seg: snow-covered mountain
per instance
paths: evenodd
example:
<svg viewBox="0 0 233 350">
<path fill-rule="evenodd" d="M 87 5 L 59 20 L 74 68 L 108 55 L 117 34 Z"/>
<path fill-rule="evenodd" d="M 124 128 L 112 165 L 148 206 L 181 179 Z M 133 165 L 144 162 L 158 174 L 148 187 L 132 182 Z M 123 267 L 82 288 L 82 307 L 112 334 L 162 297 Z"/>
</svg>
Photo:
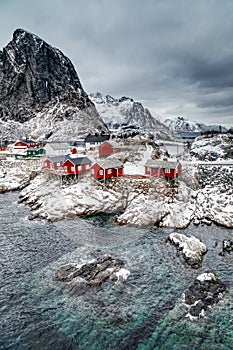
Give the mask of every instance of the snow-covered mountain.
<svg viewBox="0 0 233 350">
<path fill-rule="evenodd" d="M 141 132 L 149 131 L 153 133 L 159 133 L 164 136 L 168 137 L 170 133 L 168 128 L 162 123 L 158 120 L 154 118 L 148 109 L 143 106 L 141 102 L 136 102 L 131 98 L 127 97 L 115 98 L 109 95 L 104 96 L 100 92 L 89 94 L 91 100 L 93 101 L 101 117 L 105 123 L 110 129 L 121 130 L 133 130 L 137 129 Z"/>
<path fill-rule="evenodd" d="M 60 138 L 75 137 L 89 132 L 107 130 L 94 105 L 86 93 L 83 89 L 78 76 L 72 63 L 61 51 L 51 46 L 37 36 L 22 29 L 17 29 L 13 34 L 13 38 L 9 44 L 0 52 L 0 128 L 3 138 L 15 138 L 22 137 L 23 135 L 39 137 L 45 134 L 53 133 L 53 139 Z"/>
<path fill-rule="evenodd" d="M 181 116 L 177 116 L 179 117 L 169 118 L 171 119 L 166 119 L 164 123 L 172 132 L 180 133 L 187 132 L 203 132 L 208 130 L 211 131 L 219 131 L 221 126 L 221 131 L 227 131 L 225 127 L 218 125 L 207 125 L 203 123 L 198 122 L 189 120 Z"/>
</svg>

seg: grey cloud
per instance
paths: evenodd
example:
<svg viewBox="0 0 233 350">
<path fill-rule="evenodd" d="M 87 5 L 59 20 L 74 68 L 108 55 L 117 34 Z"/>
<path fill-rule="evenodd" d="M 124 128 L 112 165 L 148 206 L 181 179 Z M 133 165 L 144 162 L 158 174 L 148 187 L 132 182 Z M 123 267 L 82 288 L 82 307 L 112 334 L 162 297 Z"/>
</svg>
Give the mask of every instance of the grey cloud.
<svg viewBox="0 0 233 350">
<path fill-rule="evenodd" d="M 209 121 L 215 116 L 223 116 L 228 123 L 233 114 L 231 110 L 231 97 L 233 82 L 233 1 L 229 0 L 222 2 L 215 0 L 148 0 L 144 1 L 138 0 L 50 0 L 35 2 L 28 0 L 11 0 L 0 3 L 0 15 L 2 47 L 10 40 L 11 34 L 16 27 L 21 27 L 33 32 L 54 46 L 62 50 L 73 62 L 84 86 L 88 92 L 99 91 L 117 96 L 127 95 L 139 100 L 147 101 L 152 108 L 168 115 L 185 113 L 187 117 L 199 117 Z"/>
</svg>

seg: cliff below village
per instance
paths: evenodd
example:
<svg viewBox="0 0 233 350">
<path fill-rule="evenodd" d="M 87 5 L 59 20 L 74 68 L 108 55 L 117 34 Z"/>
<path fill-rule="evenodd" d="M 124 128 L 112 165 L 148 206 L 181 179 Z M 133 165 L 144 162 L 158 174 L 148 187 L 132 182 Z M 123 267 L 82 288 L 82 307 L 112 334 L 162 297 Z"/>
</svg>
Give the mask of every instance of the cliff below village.
<svg viewBox="0 0 233 350">
<path fill-rule="evenodd" d="M 32 211 L 28 219 L 40 218 L 52 221 L 68 218 L 90 216 L 104 213 L 113 215 L 112 220 L 121 225 L 133 225 L 139 227 L 155 227 L 186 228 L 192 220 L 194 224 L 210 224 L 214 222 L 229 228 L 233 227 L 233 213 L 232 190 L 226 184 L 232 176 L 230 169 L 216 168 L 214 174 L 215 181 L 212 186 L 207 185 L 211 179 L 211 174 L 204 168 L 199 169 L 198 174 L 193 166 L 184 166 L 183 178 L 178 187 L 171 187 L 163 178 L 157 178 L 152 180 L 123 178 L 113 179 L 105 186 L 96 183 L 87 176 L 72 185 L 62 185 L 59 181 L 49 180 L 45 175 L 41 174 L 31 181 L 30 185 L 24 188 L 19 195 L 19 202 L 28 205 Z M 201 189 L 196 178 L 202 174 L 202 187 Z M 203 181 L 207 181 L 206 186 Z"/>
<path fill-rule="evenodd" d="M 68 183 L 63 182 L 59 179 L 51 178 L 48 173 L 41 172 L 42 160 L 13 160 L 9 157 L 5 160 L 0 160 L 0 193 L 15 190 L 22 190 L 19 195 L 19 202 L 28 205 L 30 209 L 29 219 L 38 218 L 53 221 L 60 220 L 65 218 L 84 217 L 102 214 L 111 214 L 111 220 L 121 225 L 133 225 L 139 227 L 155 227 L 186 228 L 192 221 L 195 225 L 204 224 L 211 225 L 212 222 L 231 228 L 233 227 L 233 168 L 232 161 L 228 157 L 228 149 L 224 143 L 225 148 L 220 150 L 222 157 L 217 162 L 190 160 L 182 161 L 182 173 L 178 183 L 173 186 L 162 177 L 143 177 L 145 161 L 152 156 L 152 149 L 148 146 L 141 146 L 128 152 L 119 153 L 117 158 L 121 157 L 124 164 L 124 171 L 127 176 L 109 179 L 103 183 L 93 179 L 88 172 L 79 179 L 75 179 Z M 199 153 L 207 151 L 205 141 L 201 147 L 199 141 L 193 144 L 192 151 L 198 147 Z M 92 160 L 97 158 L 97 152 L 89 155 Z M 216 152 L 216 147 L 220 147 L 220 143 L 210 148 Z M 142 176 L 133 176 L 139 172 Z"/>
</svg>

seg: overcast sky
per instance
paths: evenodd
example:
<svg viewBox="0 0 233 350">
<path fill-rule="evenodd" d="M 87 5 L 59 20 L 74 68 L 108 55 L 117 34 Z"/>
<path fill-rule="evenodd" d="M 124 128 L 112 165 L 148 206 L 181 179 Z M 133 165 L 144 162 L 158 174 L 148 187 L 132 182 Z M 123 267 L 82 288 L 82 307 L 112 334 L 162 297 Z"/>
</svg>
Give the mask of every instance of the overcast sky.
<svg viewBox="0 0 233 350">
<path fill-rule="evenodd" d="M 129 96 L 149 107 L 154 116 L 168 117 L 181 115 L 189 119 L 210 123 L 220 123 L 233 126 L 233 0 L 84 0 L 0 0 L 0 46 L 1 50 L 11 40 L 13 31 L 17 28 L 29 30 L 60 50 L 72 60 L 84 88 L 89 93 L 98 91 L 116 97 Z"/>
</svg>

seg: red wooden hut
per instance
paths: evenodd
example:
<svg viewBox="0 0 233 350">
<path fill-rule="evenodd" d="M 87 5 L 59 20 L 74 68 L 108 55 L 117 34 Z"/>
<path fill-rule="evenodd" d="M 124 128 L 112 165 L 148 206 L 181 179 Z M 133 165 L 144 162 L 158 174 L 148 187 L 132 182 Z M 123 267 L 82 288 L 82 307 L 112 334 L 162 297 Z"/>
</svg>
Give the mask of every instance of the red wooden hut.
<svg viewBox="0 0 233 350">
<path fill-rule="evenodd" d="M 57 157 L 50 157 L 45 159 L 42 167 L 44 171 L 51 172 L 64 172 L 64 165 L 63 167 L 66 157 L 67 156 L 59 156 Z"/>
<path fill-rule="evenodd" d="M 83 174 L 90 169 L 92 163 L 90 159 L 87 157 L 79 157 L 72 155 L 74 156 L 67 155 L 63 165 L 64 167 L 64 173 L 68 175 L 79 175 Z"/>
<path fill-rule="evenodd" d="M 113 141 L 106 141 L 102 143 L 99 147 L 99 156 L 101 157 L 105 157 L 111 155 L 117 151 L 116 148 L 119 147 L 119 144 Z"/>
<path fill-rule="evenodd" d="M 93 164 L 90 170 L 90 172 L 91 176 L 97 179 L 107 179 L 113 177 L 118 177 L 123 175 L 124 173 L 124 169 L 123 165 L 119 160 L 115 159 L 111 159 L 107 160 Z"/>
<path fill-rule="evenodd" d="M 179 161 L 169 160 L 151 160 L 153 159 L 146 161 L 145 168 L 145 174 L 152 176 L 163 176 L 168 179 L 173 179 L 177 178 L 181 175 L 182 169 L 181 163 Z"/>
<path fill-rule="evenodd" d="M 151 176 L 160 176 L 160 165 L 159 165 L 157 160 L 156 160 L 151 159 L 147 161 L 145 165 L 145 174 Z"/>
</svg>

